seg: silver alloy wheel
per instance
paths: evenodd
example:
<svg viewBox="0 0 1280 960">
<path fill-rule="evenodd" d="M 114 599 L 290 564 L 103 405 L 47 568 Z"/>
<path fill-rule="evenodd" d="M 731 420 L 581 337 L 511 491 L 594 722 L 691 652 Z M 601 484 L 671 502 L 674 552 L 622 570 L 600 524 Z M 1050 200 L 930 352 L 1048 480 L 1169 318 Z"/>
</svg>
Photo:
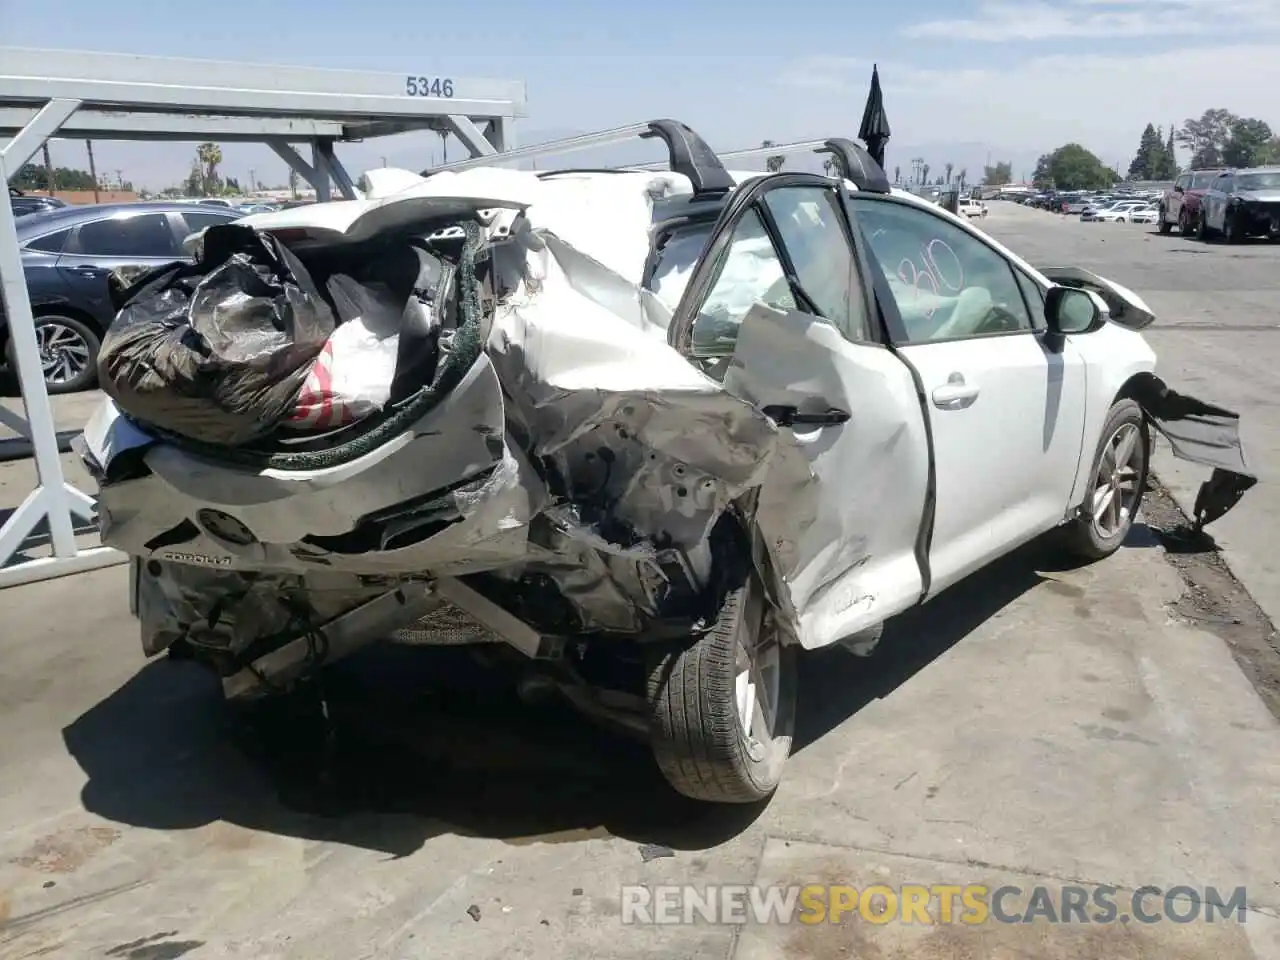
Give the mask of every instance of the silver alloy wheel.
<svg viewBox="0 0 1280 960">
<path fill-rule="evenodd" d="M 1129 421 L 1120 425 L 1108 441 L 1099 462 L 1092 499 L 1091 514 L 1093 527 L 1102 540 L 1110 539 L 1123 532 L 1132 519 L 1132 515 L 1141 493 L 1138 488 L 1145 451 L 1139 426 Z"/>
<path fill-rule="evenodd" d="M 764 761 L 773 749 L 781 685 L 781 654 L 775 632 L 763 629 L 756 632 L 755 644 L 750 648 L 745 645 L 752 640 L 750 631 L 744 631 L 736 652 L 735 694 L 739 724 L 744 735 L 747 753 L 755 762 Z"/>
<path fill-rule="evenodd" d="M 90 347 L 81 333 L 50 318 L 39 323 L 35 330 L 45 381 L 50 384 L 64 384 L 76 380 L 88 368 L 90 357 Z"/>
</svg>

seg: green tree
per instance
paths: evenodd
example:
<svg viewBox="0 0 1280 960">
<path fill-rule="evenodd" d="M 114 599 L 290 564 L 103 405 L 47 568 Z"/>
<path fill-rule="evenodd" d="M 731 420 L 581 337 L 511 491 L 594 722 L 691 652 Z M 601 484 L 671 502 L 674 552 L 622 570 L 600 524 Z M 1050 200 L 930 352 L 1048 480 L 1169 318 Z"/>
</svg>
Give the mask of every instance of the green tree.
<svg viewBox="0 0 1280 960">
<path fill-rule="evenodd" d="M 983 181 L 986 186 L 1000 186 L 1012 182 L 1012 164 L 1008 162 L 998 162 L 993 166 L 984 166 L 984 174 Z"/>
<path fill-rule="evenodd" d="M 210 141 L 197 145 L 197 159 L 202 171 L 202 184 L 200 194 L 206 196 L 216 195 L 219 191 L 220 185 L 218 169 L 223 160 L 223 155 L 219 145 Z"/>
<path fill-rule="evenodd" d="M 1223 153 L 1231 136 L 1232 128 L 1238 118 L 1228 110 L 1221 108 L 1208 109 L 1199 119 L 1188 118 L 1176 133 L 1174 138 L 1189 149 L 1192 155 L 1190 165 L 1194 168 L 1214 167 L 1223 164 Z"/>
<path fill-rule="evenodd" d="M 1093 153 L 1077 143 L 1068 143 L 1041 157 L 1037 163 L 1033 179 L 1037 186 L 1048 187 L 1066 190 L 1097 189 L 1108 187 L 1116 182 L 1118 175 Z"/>
<path fill-rule="evenodd" d="M 1146 179 L 1156 181 L 1173 179 L 1176 175 L 1176 166 L 1163 127 L 1157 126 L 1154 130 L 1154 135 L 1145 147 L 1146 169 Z"/>
<path fill-rule="evenodd" d="M 1139 181 L 1159 179 L 1158 175 L 1163 166 L 1163 145 L 1161 136 L 1153 124 L 1148 123 L 1142 133 L 1136 153 L 1128 168 L 1127 179 Z"/>
<path fill-rule="evenodd" d="M 967 168 L 963 168 L 959 171 L 958 178 L 958 184 L 960 189 L 963 190 L 967 181 Z"/>
<path fill-rule="evenodd" d="M 190 172 L 183 185 L 183 191 L 186 196 L 193 197 L 204 195 L 205 177 L 198 160 L 192 163 Z"/>
<path fill-rule="evenodd" d="M 1222 159 L 1225 164 L 1235 167 L 1249 167 L 1257 165 L 1256 155 L 1272 138 L 1272 131 L 1268 124 L 1255 118 L 1239 118 L 1232 124 L 1229 137 L 1222 150 Z"/>
<path fill-rule="evenodd" d="M 1155 179 L 1171 180 L 1177 177 L 1179 171 L 1175 143 L 1175 126 L 1171 125 L 1164 143 L 1160 176 Z"/>
<path fill-rule="evenodd" d="M 949 185 L 952 181 L 952 179 L 954 164 L 950 162 L 946 163 L 944 168 L 945 174 L 945 182 Z"/>
<path fill-rule="evenodd" d="M 930 164 L 924 163 L 921 169 L 921 183 L 927 185 L 929 182 L 928 178 L 930 170 Z"/>
<path fill-rule="evenodd" d="M 1254 161 L 1256 165 L 1280 165 L 1280 137 L 1273 137 L 1254 152 Z"/>
<path fill-rule="evenodd" d="M 92 190 L 94 186 L 93 178 L 88 172 L 74 168 L 60 167 L 53 170 L 54 182 L 52 190 Z M 49 190 L 48 175 L 44 166 L 30 163 L 21 166 L 13 179 L 13 185 L 22 190 Z"/>
</svg>

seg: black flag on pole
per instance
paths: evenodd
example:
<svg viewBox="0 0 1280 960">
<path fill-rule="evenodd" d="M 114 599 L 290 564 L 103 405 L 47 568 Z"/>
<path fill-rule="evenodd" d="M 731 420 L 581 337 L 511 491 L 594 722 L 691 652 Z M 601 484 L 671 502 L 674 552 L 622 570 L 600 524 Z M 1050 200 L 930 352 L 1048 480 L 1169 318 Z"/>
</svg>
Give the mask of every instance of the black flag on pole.
<svg viewBox="0 0 1280 960">
<path fill-rule="evenodd" d="M 865 142 L 869 154 L 883 170 L 885 146 L 891 135 L 890 128 L 885 110 L 877 65 L 873 65 L 871 85 L 857 137 Z"/>
</svg>

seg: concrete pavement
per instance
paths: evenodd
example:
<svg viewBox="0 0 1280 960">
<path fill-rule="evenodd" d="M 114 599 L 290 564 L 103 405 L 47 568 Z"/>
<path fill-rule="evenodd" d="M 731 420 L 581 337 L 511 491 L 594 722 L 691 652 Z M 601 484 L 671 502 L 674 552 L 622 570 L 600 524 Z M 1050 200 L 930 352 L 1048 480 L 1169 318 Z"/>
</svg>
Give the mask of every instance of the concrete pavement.
<svg viewBox="0 0 1280 960">
<path fill-rule="evenodd" d="M 797 749 L 780 793 L 765 810 L 709 811 L 670 795 L 642 749 L 597 731 L 556 707 L 522 707 L 497 680 L 469 668 L 456 650 L 374 651 L 336 670 L 329 687 L 337 731 L 324 781 L 316 779 L 314 724 L 280 714 L 243 729 L 220 709 L 215 684 L 189 662 L 143 662 L 127 609 L 122 568 L 0 592 L 0 960 L 30 957 L 351 960 L 355 958 L 677 958 L 919 960 L 1029 956 L 1051 960 L 1231 960 L 1280 958 L 1280 726 L 1231 655 L 1247 639 L 1265 647 L 1269 626 L 1210 556 L 1166 553 L 1159 532 L 1177 523 L 1172 505 L 1157 496 L 1125 550 L 1097 566 L 1063 570 L 1042 547 L 1023 550 L 891 625 L 876 656 L 862 661 L 837 650 L 804 658 Z M 1246 887 L 1251 906 L 1245 924 L 982 925 L 621 925 L 620 889 L 624 884 L 871 883 L 1075 884 Z M 1059 262 L 1054 242 L 1142 245 L 1141 235 L 1074 239 L 1073 227 L 1028 210 L 1006 216 L 994 205 L 989 229 L 1026 234 Z"/>
<path fill-rule="evenodd" d="M 1206 244 L 1174 234 L 1161 236 L 1153 225 L 1087 223 L 1006 202 L 994 202 L 984 227 L 1034 264 L 1079 265 L 1109 277 L 1137 291 L 1155 311 L 1159 320 L 1144 333 L 1160 357 L 1158 370 L 1172 386 L 1240 413 L 1246 450 L 1262 481 L 1233 512 L 1214 524 L 1211 530 L 1234 570 L 1273 621 L 1280 618 L 1280 558 L 1274 548 L 1275 520 L 1280 513 L 1280 310 L 1280 244 L 1260 240 L 1238 245 Z M 1153 465 L 1161 478 L 1188 512 L 1205 470 L 1176 460 L 1163 444 Z"/>
</svg>

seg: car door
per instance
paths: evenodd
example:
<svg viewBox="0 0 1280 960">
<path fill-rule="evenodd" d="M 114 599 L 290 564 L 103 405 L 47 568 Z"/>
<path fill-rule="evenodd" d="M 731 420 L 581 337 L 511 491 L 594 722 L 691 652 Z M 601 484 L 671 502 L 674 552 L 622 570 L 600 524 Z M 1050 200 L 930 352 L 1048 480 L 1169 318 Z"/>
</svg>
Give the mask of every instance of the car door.
<svg viewBox="0 0 1280 960">
<path fill-rule="evenodd" d="M 825 176 L 791 173 L 762 177 L 741 188 L 721 215 L 687 284 L 670 326 L 671 343 L 734 394 L 764 410 L 779 424 L 780 444 L 754 510 L 761 541 L 789 588 L 804 648 L 822 646 L 861 631 L 920 601 L 927 583 L 927 558 L 923 546 L 932 471 L 926 423 L 911 369 L 872 335 L 877 322 L 838 186 Z"/>
<path fill-rule="evenodd" d="M 80 224 L 74 231 L 58 260 L 58 270 L 70 290 L 73 302 L 96 317 L 105 328 L 114 315 L 110 302 L 107 278 L 113 270 L 123 267 L 149 268 L 169 262 L 181 256 L 180 241 L 169 214 L 164 212 L 128 210 Z"/>
<path fill-rule="evenodd" d="M 1228 174 L 1221 174 L 1215 178 L 1203 195 L 1201 203 L 1206 225 L 1209 229 L 1221 231 L 1225 229 L 1225 212 L 1234 188 L 1233 177 Z"/>
<path fill-rule="evenodd" d="M 1081 455 L 1085 418 L 1085 371 L 1082 358 L 1071 342 L 1055 344 L 1045 338 L 1042 285 L 973 230 L 929 209 L 894 198 L 859 193 L 849 199 L 859 228 L 884 277 L 896 316 L 888 326 L 893 343 L 918 374 L 927 403 L 936 467 L 936 506 L 929 556 L 933 592 L 937 592 L 1064 519 Z"/>
</svg>

